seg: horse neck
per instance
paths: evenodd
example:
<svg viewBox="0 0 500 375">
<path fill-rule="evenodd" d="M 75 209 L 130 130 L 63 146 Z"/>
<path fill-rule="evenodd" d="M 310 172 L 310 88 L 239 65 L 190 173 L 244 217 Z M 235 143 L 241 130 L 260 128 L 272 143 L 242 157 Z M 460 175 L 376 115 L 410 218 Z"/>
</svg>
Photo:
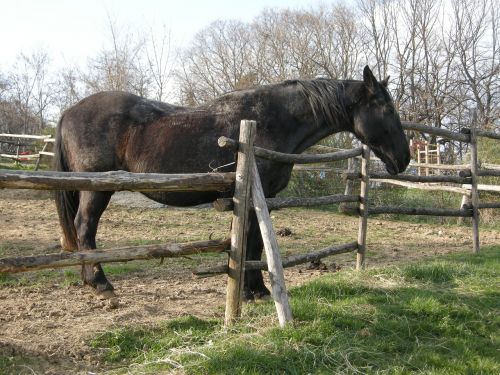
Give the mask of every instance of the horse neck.
<svg viewBox="0 0 500 375">
<path fill-rule="evenodd" d="M 316 144 L 323 139 L 333 134 L 343 131 L 347 131 L 352 132 L 354 126 L 352 117 L 347 108 L 353 101 L 349 95 L 358 83 L 357 81 L 343 81 L 338 83 L 336 92 L 332 93 L 331 98 L 323 98 L 325 103 L 314 102 L 306 97 L 299 87 L 294 95 L 303 100 L 291 101 L 288 97 L 286 100 L 293 103 L 301 102 L 301 105 L 290 107 L 289 110 L 294 118 L 299 118 L 302 120 L 294 124 L 292 132 L 287 138 L 291 138 L 295 140 L 294 145 L 289 145 L 289 150 L 286 152 L 301 153 L 310 147 Z"/>
</svg>

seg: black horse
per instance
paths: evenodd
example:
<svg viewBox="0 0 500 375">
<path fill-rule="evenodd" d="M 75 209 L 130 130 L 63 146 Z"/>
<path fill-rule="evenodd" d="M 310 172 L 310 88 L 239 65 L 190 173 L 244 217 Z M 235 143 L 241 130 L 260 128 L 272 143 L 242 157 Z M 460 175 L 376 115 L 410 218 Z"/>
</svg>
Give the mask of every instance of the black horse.
<svg viewBox="0 0 500 375">
<path fill-rule="evenodd" d="M 58 171 L 102 171 L 123 170 L 135 172 L 183 173 L 209 172 L 214 168 L 234 162 L 234 153 L 218 147 L 217 140 L 221 135 L 238 140 L 240 119 L 257 120 L 257 134 L 255 144 L 261 147 L 286 153 L 300 153 L 335 132 L 348 131 L 370 147 L 385 164 L 388 172 L 394 174 L 404 171 L 410 160 L 409 147 L 391 97 L 386 89 L 387 81 L 378 82 L 369 68 L 365 67 L 362 81 L 349 80 L 341 81 L 328 79 L 294 80 L 228 93 L 207 104 L 194 108 L 186 108 L 149 100 L 123 92 L 103 92 L 87 97 L 66 111 L 60 119 L 57 131 L 55 150 L 55 166 Z M 62 243 L 66 250 L 88 250 L 96 248 L 95 238 L 99 220 L 114 192 L 56 192 L 56 204 L 63 232 Z M 262 160 L 258 160 L 258 167 L 266 197 L 272 197 L 286 187 L 291 175 L 293 165 Z M 230 196 L 230 192 L 201 192 L 175 193 L 149 192 L 144 194 L 155 201 L 174 206 L 190 206 L 213 201 L 218 198 Z M 113 289 L 99 264 L 82 266 L 82 280 L 101 293 L 111 295 Z M 245 277 L 245 297 L 250 300 L 269 296 L 260 271 L 247 271 Z M 255 214 L 251 214 L 246 259 L 260 260 L 263 246 Z M 222 170 L 227 171 L 235 170 L 233 165 Z"/>
</svg>

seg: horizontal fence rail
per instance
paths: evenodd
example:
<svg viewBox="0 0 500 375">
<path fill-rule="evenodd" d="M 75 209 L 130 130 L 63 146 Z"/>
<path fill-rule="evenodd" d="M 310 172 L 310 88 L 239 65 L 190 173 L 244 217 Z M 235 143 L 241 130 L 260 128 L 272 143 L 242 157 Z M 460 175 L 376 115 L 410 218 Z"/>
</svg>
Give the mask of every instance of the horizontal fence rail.
<svg viewBox="0 0 500 375">
<path fill-rule="evenodd" d="M 325 162 L 329 162 L 343 160 L 358 156 L 362 154 L 362 148 L 358 148 L 330 153 L 318 154 L 288 154 L 274 151 L 254 146 L 254 150 L 255 156 L 261 158 L 278 162 L 293 164 L 303 164 Z M 234 150 L 238 150 L 239 143 L 236 141 L 226 137 L 220 137 L 218 141 L 220 147 L 227 148 Z"/>
<path fill-rule="evenodd" d="M 450 170 L 470 170 L 470 164 L 459 165 L 443 164 L 439 164 L 417 163 L 412 163 L 407 166 L 410 167 L 429 168 L 429 169 Z"/>
<path fill-rule="evenodd" d="M 492 139 L 500 140 L 500 133 L 497 133 L 492 131 L 480 130 L 476 130 L 476 135 L 480 137 L 486 137 Z"/>
<path fill-rule="evenodd" d="M 452 209 L 430 208 L 422 207 L 418 208 L 408 207 L 375 206 L 376 207 L 370 207 L 368 210 L 369 215 L 386 214 L 393 214 L 416 215 L 439 216 L 466 217 L 472 217 L 472 210 L 466 209 Z"/>
<path fill-rule="evenodd" d="M 401 122 L 403 129 L 408 130 L 413 130 L 425 133 L 444 137 L 445 138 L 463 142 L 470 142 L 470 135 L 451 131 L 449 130 L 439 128 L 406 121 Z"/>
<path fill-rule="evenodd" d="M 478 176 L 487 176 L 496 177 L 500 177 L 500 170 L 492 169 L 480 169 L 478 172 Z"/>
<path fill-rule="evenodd" d="M 392 175 L 385 173 L 370 173 L 370 179 L 396 180 L 397 181 L 419 182 L 426 183 L 445 183 L 466 184 L 471 182 L 470 177 L 450 176 L 446 175 L 442 176 L 421 176 L 404 174 Z M 356 179 L 360 176 L 356 173 L 343 173 L 344 178 L 349 179 Z"/>
<path fill-rule="evenodd" d="M 286 257 L 282 259 L 283 268 L 287 268 L 321 259 L 329 256 L 356 251 L 358 247 L 357 241 L 340 245 L 335 245 L 313 252 L 305 254 L 300 254 Z M 227 273 L 228 269 L 227 265 L 215 265 L 217 266 L 205 267 L 201 267 L 194 271 L 193 274 L 201 277 L 214 276 Z M 245 266 L 246 270 L 267 270 L 267 262 L 263 261 L 246 261 Z"/>
<path fill-rule="evenodd" d="M 1 159 L 2 158 L 13 159 L 18 161 L 22 161 L 35 160 L 39 158 L 39 154 L 24 154 L 26 155 L 20 154 L 15 155 L 13 154 L 0 154 Z"/>
<path fill-rule="evenodd" d="M 403 121 L 401 122 L 403 129 L 408 130 L 413 130 L 418 131 L 424 133 L 436 135 L 445 138 L 463 142 L 470 142 L 470 129 L 464 128 L 461 133 L 444 129 L 421 124 L 407 121 Z M 475 130 L 476 136 L 489 138 L 493 139 L 500 140 L 500 134 L 492 131 L 482 130 Z"/>
<path fill-rule="evenodd" d="M 494 208 L 500 208 L 500 202 L 486 202 L 484 203 L 479 203 L 478 208 L 482 209 L 487 208 L 493 209 Z"/>
<path fill-rule="evenodd" d="M 305 254 L 301 254 L 287 257 L 283 259 L 283 267 L 286 268 L 318 260 L 329 256 L 351 252 L 357 250 L 358 246 L 357 242 L 346 243 L 348 244 L 337 245 L 331 246 L 317 251 Z M 266 269 L 267 263 L 263 261 L 246 261 L 245 265 L 247 270 L 259 270 Z"/>
<path fill-rule="evenodd" d="M 461 187 L 437 184 L 427 183 L 419 183 L 402 181 L 386 179 L 371 179 L 374 181 L 381 183 L 388 184 L 405 187 L 412 189 L 426 190 L 431 191 L 443 191 L 457 193 L 463 195 L 470 195 L 470 189 L 465 188 Z"/>
<path fill-rule="evenodd" d="M 95 250 L 84 252 L 69 252 L 32 256 L 5 258 L 0 259 L 0 273 L 14 273 L 30 271 L 49 268 L 56 268 L 86 264 L 117 262 L 158 258 L 175 257 L 204 253 L 220 253 L 230 250 L 230 240 L 211 240 L 209 241 L 203 241 L 187 243 L 173 243 L 137 246 Z"/>
<path fill-rule="evenodd" d="M 268 209 L 277 209 L 293 207 L 306 207 L 324 205 L 345 202 L 359 202 L 359 195 L 348 195 L 338 194 L 336 195 L 322 196 L 318 197 L 304 198 L 293 197 L 283 198 L 266 198 L 266 201 Z M 223 198 L 215 200 L 214 207 L 217 211 L 228 211 L 232 210 L 234 205 L 232 198 Z M 253 205 L 251 202 L 251 206 L 253 209 Z"/>
<path fill-rule="evenodd" d="M 38 140 L 44 140 L 42 141 L 49 140 L 53 140 L 50 135 L 40 135 L 20 134 L 0 133 L 0 137 L 11 138 L 31 139 Z"/>
<path fill-rule="evenodd" d="M 205 173 L 181 174 L 135 173 L 120 171 L 98 172 L 33 172 L 10 170 L 0 170 L 0 188 L 48 190 L 65 190 L 104 191 L 119 191 L 124 190 L 139 191 L 225 191 L 231 187 L 235 179 L 235 173 Z"/>
</svg>

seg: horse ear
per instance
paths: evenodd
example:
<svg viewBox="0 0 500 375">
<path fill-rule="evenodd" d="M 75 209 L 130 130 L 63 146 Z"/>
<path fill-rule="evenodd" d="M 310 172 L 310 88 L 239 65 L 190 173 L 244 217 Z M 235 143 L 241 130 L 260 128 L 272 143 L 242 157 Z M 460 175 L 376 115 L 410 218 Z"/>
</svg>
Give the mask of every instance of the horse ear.
<svg viewBox="0 0 500 375">
<path fill-rule="evenodd" d="M 379 82 L 383 87 L 387 88 L 388 86 L 389 81 L 390 77 L 390 75 L 388 75 L 385 79 Z"/>
<path fill-rule="evenodd" d="M 377 81 L 367 64 L 364 69 L 363 74 L 363 80 L 365 85 L 368 90 L 372 92 L 372 93 L 376 91 L 376 86 L 378 82 Z"/>
</svg>

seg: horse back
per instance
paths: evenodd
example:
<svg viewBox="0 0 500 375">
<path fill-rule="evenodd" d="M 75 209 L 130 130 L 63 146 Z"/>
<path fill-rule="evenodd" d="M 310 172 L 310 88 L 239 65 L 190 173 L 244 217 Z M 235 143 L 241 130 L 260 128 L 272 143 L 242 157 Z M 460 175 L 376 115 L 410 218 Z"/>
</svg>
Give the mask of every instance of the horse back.
<svg viewBox="0 0 500 375">
<path fill-rule="evenodd" d="M 152 101 L 124 92 L 103 92 L 87 97 L 65 111 L 61 119 L 57 134 L 58 141 L 64 150 L 67 165 L 71 171 L 100 171 L 126 169 L 126 156 L 129 140 L 136 131 L 140 132 L 142 128 L 175 111 L 178 107 L 164 103 Z"/>
</svg>

